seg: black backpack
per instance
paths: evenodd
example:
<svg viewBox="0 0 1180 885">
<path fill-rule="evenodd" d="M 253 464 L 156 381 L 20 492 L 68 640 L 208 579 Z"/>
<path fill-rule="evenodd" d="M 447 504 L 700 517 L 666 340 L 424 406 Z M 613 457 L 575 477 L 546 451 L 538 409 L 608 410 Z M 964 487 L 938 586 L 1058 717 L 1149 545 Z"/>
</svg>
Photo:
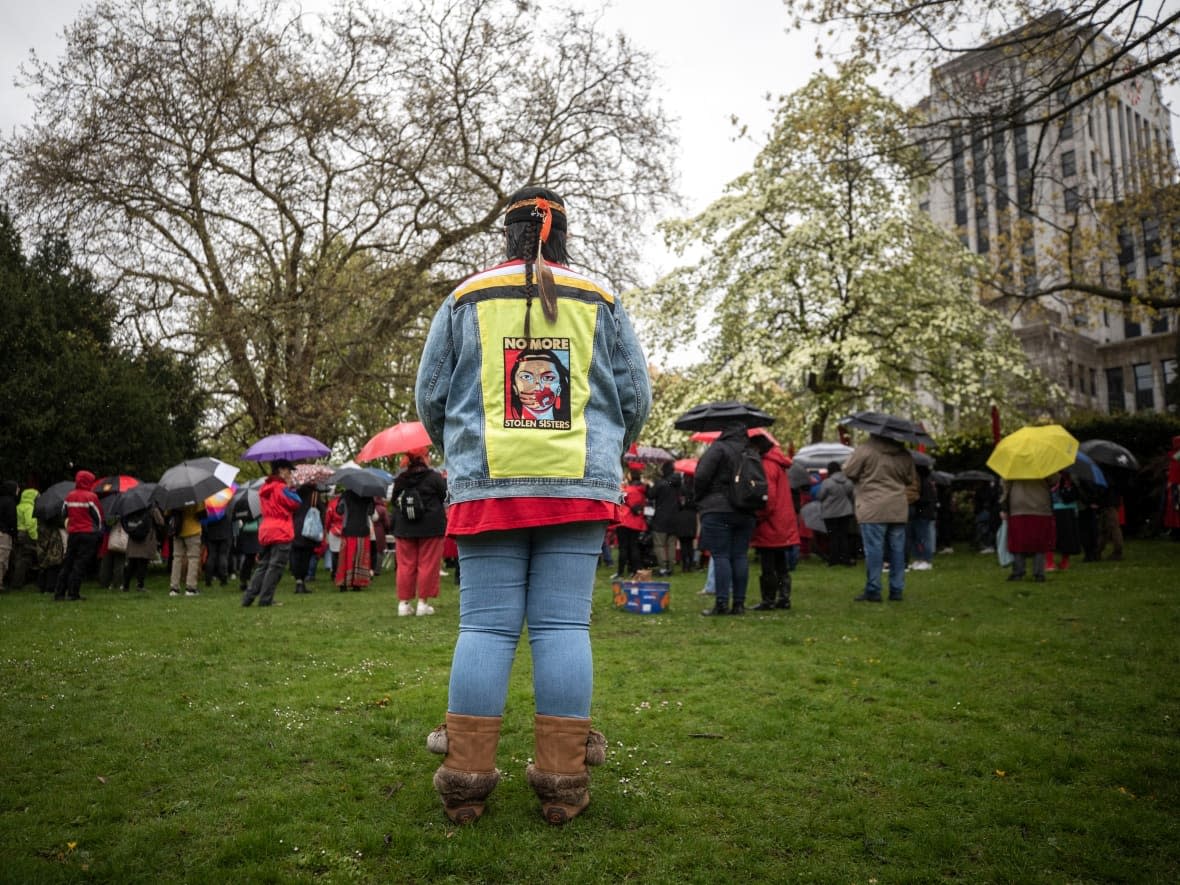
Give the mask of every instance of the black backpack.
<svg viewBox="0 0 1180 885">
<path fill-rule="evenodd" d="M 421 519 L 427 510 L 422 497 L 416 487 L 408 487 L 399 493 L 396 499 L 396 503 L 401 514 L 408 522 L 415 522 Z"/>
<path fill-rule="evenodd" d="M 733 475 L 733 480 L 728 489 L 728 499 L 736 511 L 747 513 L 756 513 L 766 506 L 768 499 L 768 481 L 760 455 L 751 445 L 745 445 L 738 454 Z"/>
<path fill-rule="evenodd" d="M 144 510 L 125 515 L 122 519 L 123 527 L 129 538 L 135 541 L 141 541 L 146 540 L 152 529 L 152 522 L 149 510 Z"/>
</svg>

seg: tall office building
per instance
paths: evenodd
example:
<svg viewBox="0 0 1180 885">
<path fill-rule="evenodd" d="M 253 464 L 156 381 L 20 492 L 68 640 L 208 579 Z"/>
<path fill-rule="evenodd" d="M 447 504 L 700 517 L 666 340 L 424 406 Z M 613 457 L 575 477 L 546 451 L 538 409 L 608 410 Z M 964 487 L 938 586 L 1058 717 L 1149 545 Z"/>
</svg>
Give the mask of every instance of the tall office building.
<svg viewBox="0 0 1180 885">
<path fill-rule="evenodd" d="M 1032 363 L 1064 389 L 1074 405 L 1103 412 L 1176 411 L 1180 403 L 1169 401 L 1165 386 L 1177 375 L 1178 310 L 1151 311 L 1086 294 L 1086 284 L 1108 289 L 1131 289 L 1150 284 L 1159 295 L 1180 296 L 1176 259 L 1180 258 L 1180 190 L 1170 117 L 1151 74 L 1130 75 L 1134 62 L 1128 57 L 1066 86 L 1063 72 L 1089 68 L 1118 49 L 1102 35 L 1061 27 L 1061 14 L 1055 13 L 933 70 L 929 96 L 921 103 L 926 141 L 937 171 L 920 203 L 938 224 L 957 232 L 964 245 L 988 260 L 1001 287 L 985 287 L 980 296 L 1008 316 Z"/>
</svg>

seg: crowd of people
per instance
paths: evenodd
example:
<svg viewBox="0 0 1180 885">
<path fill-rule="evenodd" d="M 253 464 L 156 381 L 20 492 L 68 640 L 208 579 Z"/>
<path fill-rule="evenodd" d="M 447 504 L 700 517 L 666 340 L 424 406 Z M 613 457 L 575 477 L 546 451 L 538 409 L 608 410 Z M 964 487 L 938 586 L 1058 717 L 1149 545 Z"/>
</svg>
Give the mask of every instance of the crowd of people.
<svg viewBox="0 0 1180 885">
<path fill-rule="evenodd" d="M 426 448 L 408 453 L 387 497 L 363 497 L 346 489 L 336 490 L 316 481 L 298 482 L 293 463 L 277 459 L 258 491 L 258 512 L 253 511 L 248 494 L 235 495 L 234 505 L 218 510 L 198 503 L 166 511 L 146 500 L 134 509 L 117 506 L 119 490 L 98 496 L 94 472 L 79 469 L 60 507 L 37 507 L 40 491 L 0 481 L 0 584 L 11 590 L 33 585 L 56 601 L 83 601 L 83 581 L 92 580 L 105 589 L 144 592 L 149 565 L 160 562 L 169 576 L 169 596 L 200 596 L 202 585 L 226 587 L 236 578 L 244 605 L 272 606 L 279 581 L 288 573 L 294 578 L 294 594 L 310 593 L 318 575 L 327 575 L 339 592 L 364 590 L 389 559 L 397 563 L 398 616 L 435 614 L 432 602 L 439 594 L 446 550 L 445 478 L 430 466 Z"/>
</svg>

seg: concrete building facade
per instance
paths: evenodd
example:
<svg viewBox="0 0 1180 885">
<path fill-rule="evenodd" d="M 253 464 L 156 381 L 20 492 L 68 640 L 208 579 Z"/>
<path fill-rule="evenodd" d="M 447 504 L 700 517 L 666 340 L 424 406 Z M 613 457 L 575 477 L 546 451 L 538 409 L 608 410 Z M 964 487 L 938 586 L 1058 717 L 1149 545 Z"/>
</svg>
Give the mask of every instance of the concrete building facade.
<svg viewBox="0 0 1180 885">
<path fill-rule="evenodd" d="M 1102 412 L 1178 411 L 1165 390 L 1177 371 L 1178 310 L 1153 311 L 1072 289 L 1069 284 L 1086 281 L 1098 287 L 1180 295 L 1175 259 L 1180 257 L 1180 213 L 1162 207 L 1180 205 L 1170 118 L 1155 80 L 1149 75 L 1118 77 L 1126 62 L 1104 72 L 1104 81 L 1083 80 L 1058 89 L 1061 65 L 1089 64 L 1114 48 L 1107 40 L 1080 32 L 1061 32 L 1031 45 L 1016 32 L 933 70 L 930 95 L 920 105 L 936 172 L 919 201 L 936 223 L 957 233 L 964 246 L 989 261 L 1003 287 L 980 292 L 987 302 L 1008 316 L 1031 362 L 1062 387 L 1074 406 Z M 1052 35 L 1052 16 L 1028 26 Z"/>
</svg>

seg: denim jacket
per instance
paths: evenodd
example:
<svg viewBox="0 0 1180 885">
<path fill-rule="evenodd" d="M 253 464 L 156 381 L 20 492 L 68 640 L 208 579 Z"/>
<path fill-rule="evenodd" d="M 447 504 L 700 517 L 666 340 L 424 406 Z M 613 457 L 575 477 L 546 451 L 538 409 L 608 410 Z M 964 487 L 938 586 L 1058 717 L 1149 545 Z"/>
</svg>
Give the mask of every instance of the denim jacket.
<svg viewBox="0 0 1180 885">
<path fill-rule="evenodd" d="M 416 404 L 419 415 L 433 442 L 444 452 L 450 503 L 492 498 L 523 497 L 578 498 L 621 502 L 622 455 L 638 436 L 650 412 L 651 393 L 645 358 L 622 304 L 593 279 L 563 266 L 550 264 L 557 287 L 558 314 L 554 324 L 544 318 L 539 297 L 532 300 L 530 338 L 524 338 L 526 307 L 524 262 L 516 260 L 483 271 L 459 284 L 437 311 L 429 331 L 416 381 Z"/>
</svg>

